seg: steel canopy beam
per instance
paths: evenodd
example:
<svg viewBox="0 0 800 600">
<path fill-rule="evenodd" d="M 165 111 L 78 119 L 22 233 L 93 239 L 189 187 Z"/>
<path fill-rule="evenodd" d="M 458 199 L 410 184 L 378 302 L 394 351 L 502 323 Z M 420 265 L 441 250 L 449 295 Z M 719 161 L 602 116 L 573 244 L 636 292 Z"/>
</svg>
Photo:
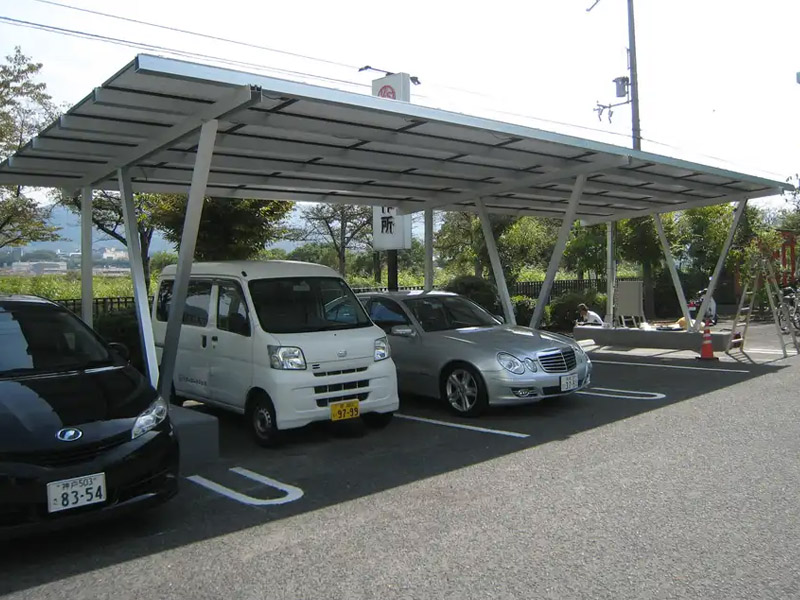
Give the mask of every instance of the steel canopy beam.
<svg viewBox="0 0 800 600">
<path fill-rule="evenodd" d="M 769 196 L 779 193 L 777 190 L 763 190 L 760 192 L 751 192 L 717 198 L 695 201 L 672 205 L 667 212 L 671 212 L 706 206 L 736 202 L 746 199 L 751 199 Z M 645 209 L 641 211 L 625 211 L 614 213 L 613 220 L 617 220 L 644 216 L 664 212 L 663 207 L 655 207 L 651 210 Z M 591 217 L 584 220 L 585 224 L 590 225 L 602 223 L 608 219 Z"/>
<path fill-rule="evenodd" d="M 230 94 L 219 101 L 199 109 L 194 113 L 164 131 L 161 135 L 154 137 L 116 157 L 110 162 L 89 171 L 80 182 L 80 186 L 95 184 L 109 177 L 116 169 L 129 166 L 142 160 L 193 133 L 206 121 L 217 119 L 258 102 L 262 96 L 261 88 L 249 86 L 243 86 L 236 89 Z"/>
<path fill-rule="evenodd" d="M 653 217 L 657 233 L 661 243 L 664 254 L 670 273 L 675 291 L 686 323 L 685 328 L 687 331 L 691 329 L 691 319 L 685 295 L 668 241 L 663 226 L 661 215 L 655 214 Z"/>
<path fill-rule="evenodd" d="M 472 202 L 479 198 L 510 192 L 522 192 L 533 186 L 569 179 L 576 176 L 594 173 L 630 163 L 630 157 L 617 157 L 612 159 L 570 166 L 550 173 L 540 173 L 528 175 L 519 175 L 506 178 L 506 182 L 495 184 L 485 184 L 470 188 L 463 199 L 458 200 L 465 202 Z M 443 206 L 451 203 L 453 199 L 442 199 L 440 203 L 433 203 L 431 207 Z"/>
<path fill-rule="evenodd" d="M 711 278 L 705 295 L 703 301 L 698 309 L 696 321 L 693 328 L 694 331 L 698 331 L 703 324 L 703 318 L 706 313 L 708 306 L 713 295 L 720 275 L 729 251 L 733 241 L 736 230 L 746 208 L 747 199 L 740 201 L 734 215 L 732 224 Z"/>
<path fill-rule="evenodd" d="M 93 285 L 92 218 L 93 191 L 91 187 L 85 187 L 81 193 L 81 215 L 80 219 L 81 235 L 81 316 L 83 320 L 90 328 L 93 324 Z"/>
<path fill-rule="evenodd" d="M 144 277 L 142 257 L 137 224 L 138 217 L 134 203 L 129 174 L 126 169 L 119 169 L 117 175 L 123 212 L 124 225 L 134 290 L 134 299 L 140 338 L 148 377 L 152 386 L 156 387 L 159 374 L 146 283 Z"/>
<path fill-rule="evenodd" d="M 170 398 L 172 393 L 173 378 L 186 299 L 205 195 L 208 175 L 218 127 L 218 120 L 210 120 L 202 124 L 196 163 L 190 187 L 173 288 L 162 354 L 161 377 L 158 383 L 160 394 L 165 398 Z"/>
<path fill-rule="evenodd" d="M 543 284 L 530 323 L 530 327 L 536 329 L 539 325 L 544 312 L 545 305 L 548 301 L 552 290 L 554 279 L 564 253 L 568 237 L 574 222 L 581 195 L 586 179 L 586 175 L 579 175 L 576 179 L 572 194 L 568 204 L 568 208 L 564 216 Z"/>
<path fill-rule="evenodd" d="M 500 298 L 504 314 L 506 324 L 512 325 L 516 325 L 516 320 L 505 277 L 499 255 L 495 238 L 491 225 L 491 221 L 486 207 L 481 199 L 476 199 L 475 204 L 477 208 L 486 246 L 497 288 Z"/>
</svg>

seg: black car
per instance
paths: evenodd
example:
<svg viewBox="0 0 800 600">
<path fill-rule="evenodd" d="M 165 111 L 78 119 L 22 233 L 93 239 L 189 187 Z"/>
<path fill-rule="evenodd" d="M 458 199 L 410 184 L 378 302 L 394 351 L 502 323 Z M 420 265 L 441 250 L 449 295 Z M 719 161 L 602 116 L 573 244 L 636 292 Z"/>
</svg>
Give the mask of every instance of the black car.
<svg viewBox="0 0 800 600">
<path fill-rule="evenodd" d="M 178 478 L 178 443 L 168 416 L 167 404 L 140 373 L 128 364 L 123 346 L 108 344 L 71 312 L 49 301 L 29 296 L 0 296 L 0 538 L 14 537 L 42 529 L 56 528 L 159 503 L 176 494 Z"/>
</svg>

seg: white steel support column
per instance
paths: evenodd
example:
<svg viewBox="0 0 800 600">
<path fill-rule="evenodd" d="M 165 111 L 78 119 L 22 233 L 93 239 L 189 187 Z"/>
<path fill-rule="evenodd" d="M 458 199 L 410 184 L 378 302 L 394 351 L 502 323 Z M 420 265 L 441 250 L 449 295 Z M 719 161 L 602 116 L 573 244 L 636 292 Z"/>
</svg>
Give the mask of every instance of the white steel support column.
<svg viewBox="0 0 800 600">
<path fill-rule="evenodd" d="M 117 177 L 119 182 L 125 234 L 133 284 L 135 305 L 142 349 L 147 374 L 151 384 L 155 387 L 158 380 L 158 369 L 146 282 L 145 283 L 140 243 L 138 232 L 138 216 L 134 205 L 130 174 L 127 168 L 117 170 Z"/>
<path fill-rule="evenodd" d="M 605 322 L 610 326 L 614 326 L 614 298 L 616 283 L 615 236 L 615 223 L 610 220 L 607 224 L 607 300 Z"/>
<path fill-rule="evenodd" d="M 697 313 L 697 319 L 694 327 L 694 331 L 698 331 L 703 324 L 702 318 L 707 311 L 710 300 L 713 296 L 718 280 L 734 238 L 735 233 L 739 223 L 745 211 L 747 200 L 745 199 L 740 201 L 734 215 L 733 221 L 707 289 L 705 296 Z"/>
<path fill-rule="evenodd" d="M 495 238 L 491 226 L 489 215 L 483 200 L 479 198 L 474 201 L 477 208 L 493 273 L 504 313 L 505 323 L 511 325 L 516 325 L 516 320 L 507 285 L 500 260 Z"/>
<path fill-rule="evenodd" d="M 159 390 L 163 398 L 170 398 L 179 339 L 189 281 L 203 206 L 204 198 L 211 164 L 218 126 L 218 120 L 210 120 L 202 124 L 192 177 L 174 282 L 162 355 Z"/>
<path fill-rule="evenodd" d="M 81 210 L 81 317 L 88 326 L 92 328 L 93 318 L 93 271 L 92 248 L 92 197 L 93 191 L 91 187 L 86 187 L 82 189 Z"/>
<path fill-rule="evenodd" d="M 546 303 L 550 296 L 556 274 L 565 250 L 567 241 L 576 216 L 578 206 L 586 180 L 586 174 L 576 176 L 571 194 L 549 265 L 530 324 L 530 328 L 537 328 L 541 321 Z"/>
<path fill-rule="evenodd" d="M 686 329 L 688 332 L 691 328 L 691 319 L 685 295 L 668 241 L 666 237 L 661 217 L 658 213 L 653 216 L 655 225 L 672 279 L 674 288 L 686 323 Z"/>
<path fill-rule="evenodd" d="M 424 210 L 424 243 L 425 249 L 424 278 L 424 290 L 428 291 L 432 290 L 434 281 L 433 254 L 433 210 L 429 208 Z"/>
</svg>

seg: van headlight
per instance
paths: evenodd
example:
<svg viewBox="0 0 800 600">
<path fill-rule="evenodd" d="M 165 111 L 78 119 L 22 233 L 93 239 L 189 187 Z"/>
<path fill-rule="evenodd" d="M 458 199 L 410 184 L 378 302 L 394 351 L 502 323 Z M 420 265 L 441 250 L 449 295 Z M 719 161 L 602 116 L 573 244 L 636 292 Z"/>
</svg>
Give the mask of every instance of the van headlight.
<svg viewBox="0 0 800 600">
<path fill-rule="evenodd" d="M 307 367 L 303 352 L 299 347 L 291 347 L 275 346 L 269 345 L 268 349 L 270 360 L 270 364 L 273 369 L 284 370 L 305 370 Z"/>
<path fill-rule="evenodd" d="M 150 406 L 137 417 L 131 432 L 131 439 L 135 439 L 155 428 L 167 418 L 168 410 L 168 406 L 164 399 L 158 397 Z"/>
<path fill-rule="evenodd" d="M 497 361 L 502 367 L 512 373 L 520 375 L 525 373 L 525 366 L 517 357 L 507 353 L 501 352 L 497 354 Z"/>
<path fill-rule="evenodd" d="M 375 362 L 384 360 L 390 357 L 390 349 L 386 338 L 382 337 L 375 340 L 374 345 L 374 358 Z"/>
</svg>

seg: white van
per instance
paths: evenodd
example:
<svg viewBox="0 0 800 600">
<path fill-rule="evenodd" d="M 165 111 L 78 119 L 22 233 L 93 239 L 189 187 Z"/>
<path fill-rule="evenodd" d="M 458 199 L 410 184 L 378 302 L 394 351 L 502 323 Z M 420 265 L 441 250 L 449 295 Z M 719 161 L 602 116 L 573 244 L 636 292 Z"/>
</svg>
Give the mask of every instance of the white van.
<svg viewBox="0 0 800 600">
<path fill-rule="evenodd" d="M 382 427 L 388 424 L 399 405 L 396 371 L 384 331 L 373 324 L 351 289 L 336 271 L 321 265 L 288 261 L 194 263 L 187 295 L 173 381 L 175 398 L 194 399 L 244 414 L 257 442 L 268 447 L 276 442 L 280 430 L 302 427 L 313 421 L 352 419 L 361 416 L 368 425 Z M 176 268 L 173 264 L 163 270 L 152 308 L 153 327 L 159 358 L 163 347 Z"/>
</svg>

